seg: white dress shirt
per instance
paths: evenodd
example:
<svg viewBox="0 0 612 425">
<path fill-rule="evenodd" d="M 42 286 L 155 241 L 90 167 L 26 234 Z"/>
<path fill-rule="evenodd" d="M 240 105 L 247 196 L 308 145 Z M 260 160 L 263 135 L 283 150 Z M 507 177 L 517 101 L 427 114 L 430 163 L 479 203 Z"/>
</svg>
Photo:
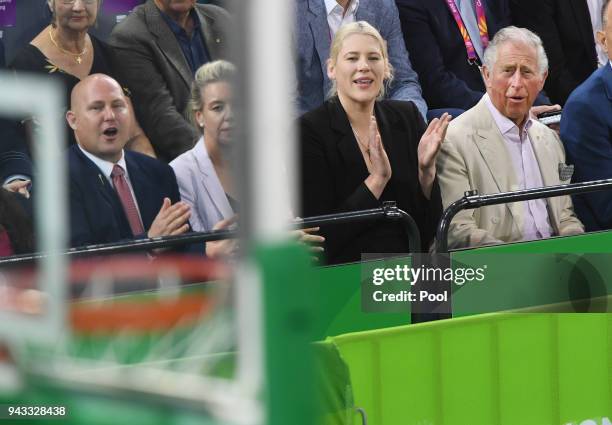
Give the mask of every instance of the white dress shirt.
<svg viewBox="0 0 612 425">
<path fill-rule="evenodd" d="M 330 39 L 333 39 L 335 34 L 341 26 L 356 21 L 356 12 L 359 5 L 359 0 L 350 0 L 346 12 L 343 7 L 338 4 L 336 0 L 325 0 L 325 6 L 326 8 L 328 25 L 330 30 Z"/>
<path fill-rule="evenodd" d="M 115 163 L 108 161 L 102 159 L 92 154 L 85 150 L 78 144 L 79 149 L 84 153 L 86 157 L 90 159 L 100 170 L 110 185 L 114 188 L 114 185 L 112 179 L 112 171 L 114 167 Z M 142 216 L 141 216 L 137 198 L 134 191 L 129 177 L 129 173 L 127 167 L 125 159 L 124 151 L 122 149 L 121 153 L 121 157 L 117 163 L 124 171 L 124 175 L 134 201 L 135 205 L 140 216 L 142 222 Z"/>
<path fill-rule="evenodd" d="M 485 93 L 485 102 L 491 113 L 508 149 L 516 176 L 518 185 L 517 190 L 536 188 L 544 186 L 542 177 L 537 159 L 535 155 L 528 131 L 533 123 L 529 117 L 521 131 L 515 123 L 500 113 L 490 100 L 489 96 Z M 524 211 L 522 228 L 523 240 L 532 240 L 550 237 L 553 233 L 548 214 L 546 199 L 535 199 L 521 202 Z"/>
</svg>

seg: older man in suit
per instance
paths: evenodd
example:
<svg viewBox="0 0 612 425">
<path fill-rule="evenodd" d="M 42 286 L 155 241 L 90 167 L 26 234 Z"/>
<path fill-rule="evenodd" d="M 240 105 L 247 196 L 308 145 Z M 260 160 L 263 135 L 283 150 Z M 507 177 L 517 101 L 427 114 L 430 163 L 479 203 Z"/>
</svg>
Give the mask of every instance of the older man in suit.
<svg viewBox="0 0 612 425">
<path fill-rule="evenodd" d="M 331 82 L 327 74 L 326 66 L 330 53 L 331 40 L 336 31 L 343 23 L 365 20 L 378 30 L 387 43 L 389 59 L 394 69 L 394 79 L 387 93 L 389 99 L 412 101 L 417 107 L 422 116 L 426 119 L 427 105 L 423 99 L 417 75 L 413 70 L 402 37 L 397 8 L 392 0 L 296 0 L 296 39 L 297 105 L 298 112 L 302 114 L 322 105 L 330 91 Z"/>
<path fill-rule="evenodd" d="M 132 92 L 135 110 L 142 128 L 149 138 L 159 158 L 170 161 L 193 146 L 199 135 L 184 115 L 189 97 L 189 90 L 195 71 L 204 63 L 225 57 L 228 40 L 226 34 L 231 28 L 229 15 L 225 10 L 213 5 L 199 5 L 193 0 L 180 1 L 172 0 L 149 0 L 144 4 L 139 6 L 113 30 L 109 42 L 116 50 L 117 70 L 122 81 Z"/>
<path fill-rule="evenodd" d="M 569 161 L 575 165 L 574 182 L 580 182 L 612 178 L 612 66 L 609 59 L 605 65 L 596 71 L 572 93 L 567 102 L 561 123 L 561 137 L 566 148 Z M 612 229 L 612 192 L 604 191 L 574 196 L 576 211 L 588 231 Z M 612 60 L 612 8 L 610 0 L 604 0 L 603 29 L 598 32 L 598 41 Z"/>
<path fill-rule="evenodd" d="M 70 127 L 74 130 L 77 142 L 69 150 L 69 158 L 71 246 L 78 246 L 101 243 L 108 243 L 126 239 L 175 235 L 186 232 L 189 228 L 189 207 L 180 201 L 175 175 L 168 165 L 147 156 L 123 149 L 128 139 L 129 119 L 129 110 L 123 91 L 116 81 L 102 74 L 94 74 L 81 81 L 72 91 L 71 108 L 66 115 Z"/>
<path fill-rule="evenodd" d="M 529 30 L 508 26 L 497 33 L 485 53 L 483 71 L 487 92 L 479 103 L 451 123 L 437 161 L 439 182 L 445 207 L 462 197 L 465 191 L 477 190 L 481 195 L 562 184 L 567 177 L 563 147 L 555 132 L 530 117 L 529 111 L 547 76 L 547 59 L 540 38 Z M 483 207 L 475 210 L 465 210 L 456 215 L 451 223 L 449 237 L 449 247 L 465 247 L 544 238 L 555 235 L 569 235 L 583 232 L 583 226 L 574 214 L 570 196 L 559 197 Z"/>
</svg>

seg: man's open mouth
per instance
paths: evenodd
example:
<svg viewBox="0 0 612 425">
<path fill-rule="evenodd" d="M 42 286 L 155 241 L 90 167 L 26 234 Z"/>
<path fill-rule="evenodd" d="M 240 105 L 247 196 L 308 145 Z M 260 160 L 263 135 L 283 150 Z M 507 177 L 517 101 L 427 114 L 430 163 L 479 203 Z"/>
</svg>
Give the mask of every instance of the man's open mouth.
<svg viewBox="0 0 612 425">
<path fill-rule="evenodd" d="M 108 137 L 113 137 L 117 135 L 118 131 L 118 129 L 114 127 L 110 127 L 105 130 L 104 130 L 103 134 Z"/>
</svg>

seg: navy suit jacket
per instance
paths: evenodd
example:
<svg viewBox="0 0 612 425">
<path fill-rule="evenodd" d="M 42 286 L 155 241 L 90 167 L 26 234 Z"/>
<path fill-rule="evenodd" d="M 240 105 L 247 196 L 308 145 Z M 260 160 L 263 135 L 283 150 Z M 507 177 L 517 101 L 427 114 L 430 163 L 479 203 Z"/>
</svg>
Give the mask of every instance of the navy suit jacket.
<svg viewBox="0 0 612 425">
<path fill-rule="evenodd" d="M 481 98 L 485 91 L 484 84 L 477 66 L 468 64 L 465 45 L 457 25 L 444 0 L 396 0 L 399 11 L 404 39 L 415 69 L 418 73 L 425 100 L 430 108 L 457 108 L 467 110 L 474 106 Z M 511 17 L 508 0 L 484 0 L 489 36 L 491 40 L 498 30 L 511 24 Z"/>
<path fill-rule="evenodd" d="M 563 112 L 561 124 L 561 137 L 566 149 L 568 162 L 575 165 L 572 182 L 580 182 L 612 178 L 612 67 L 608 64 L 593 73 L 583 84 L 577 87 L 568 99 Z M 607 229 L 612 229 L 612 190 L 574 196 L 574 204 L 576 213 L 585 226 L 587 231 Z"/>
<path fill-rule="evenodd" d="M 70 192 L 71 247 L 115 242 L 134 238 L 130 229 L 128 221 L 116 192 L 98 167 L 84 155 L 77 145 L 72 145 L 68 151 Z M 169 197 L 173 203 L 180 201 L 179 192 L 175 176 L 171 167 L 157 160 L 135 152 L 125 150 L 125 158 L 130 181 L 135 194 L 144 228 L 148 230 L 162 205 L 164 197 Z"/>
<path fill-rule="evenodd" d="M 326 63 L 330 53 L 331 40 L 324 0 L 296 0 L 296 50 L 297 94 L 297 108 L 300 115 L 316 108 L 323 104 L 331 87 L 331 82 L 327 76 Z M 425 119 L 427 111 L 427 105 L 423 99 L 417 75 L 413 69 L 403 42 L 397 9 L 393 0 L 361 0 L 356 13 L 356 19 L 366 21 L 378 30 L 387 43 L 390 62 L 394 69 L 394 78 L 387 94 L 388 99 L 412 101 Z"/>
</svg>

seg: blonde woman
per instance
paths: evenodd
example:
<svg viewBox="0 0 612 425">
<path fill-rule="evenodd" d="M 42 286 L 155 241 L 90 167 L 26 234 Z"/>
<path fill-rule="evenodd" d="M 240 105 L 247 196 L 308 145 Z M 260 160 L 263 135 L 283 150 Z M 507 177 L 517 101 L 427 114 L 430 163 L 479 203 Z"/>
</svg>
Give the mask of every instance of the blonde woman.
<svg viewBox="0 0 612 425">
<path fill-rule="evenodd" d="M 445 135 L 451 117 L 446 114 L 426 125 L 414 104 L 410 102 L 379 100 L 392 77 L 393 71 L 388 59 L 386 44 L 376 29 L 364 21 L 344 25 L 334 36 L 327 65 L 328 76 L 332 81 L 335 95 L 318 108 L 304 115 L 300 120 L 301 141 L 302 211 L 304 217 L 379 207 L 385 201 L 396 201 L 399 208 L 408 212 L 416 221 L 421 233 L 422 247 L 412 247 L 415 251 L 426 250 L 433 238 L 435 228 L 441 213 L 441 199 L 436 177 L 435 159 Z M 334 263 L 360 260 L 363 253 L 401 253 L 409 250 L 405 233 L 396 221 L 333 226 L 321 230 L 325 237 L 328 262 Z"/>
</svg>

